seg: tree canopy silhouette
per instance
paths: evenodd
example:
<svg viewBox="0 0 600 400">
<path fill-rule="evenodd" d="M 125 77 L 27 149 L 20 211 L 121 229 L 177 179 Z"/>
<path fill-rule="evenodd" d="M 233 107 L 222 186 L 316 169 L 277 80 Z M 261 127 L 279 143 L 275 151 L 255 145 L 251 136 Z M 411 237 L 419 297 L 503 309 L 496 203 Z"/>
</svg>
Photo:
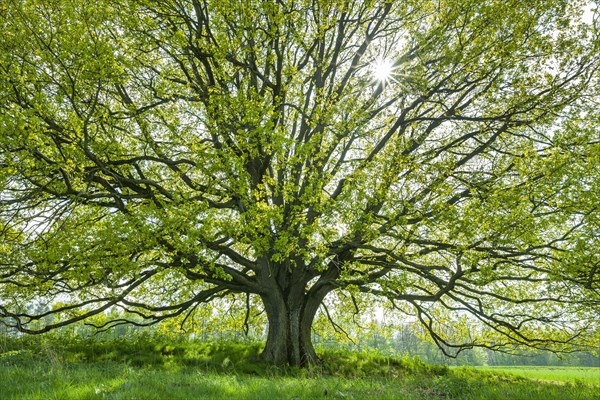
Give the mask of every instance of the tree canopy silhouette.
<svg viewBox="0 0 600 400">
<path fill-rule="evenodd" d="M 557 0 L 522 1 L 180 0 L 101 0 L 91 3 L 60 0 L 6 0 L 0 6 L 0 238 L 0 316 L 3 323 L 28 333 L 40 333 L 92 317 L 117 306 L 138 317 L 132 323 L 148 324 L 192 312 L 199 304 L 230 295 L 250 296 L 261 303 L 269 323 L 264 358 L 278 364 L 306 365 L 318 361 L 311 340 L 311 324 L 327 296 L 376 299 L 419 320 L 446 353 L 472 346 L 500 347 L 512 343 L 565 350 L 598 336 L 597 314 L 600 297 L 600 139 L 598 103 L 600 53 L 597 13 L 584 14 L 582 2 Z M 27 304 L 44 300 L 52 308 L 36 314 Z M 446 326 L 453 322 L 463 341 L 454 341 Z M 486 329 L 469 331 L 472 318 Z M 119 318 L 102 327 L 128 322 Z"/>
</svg>

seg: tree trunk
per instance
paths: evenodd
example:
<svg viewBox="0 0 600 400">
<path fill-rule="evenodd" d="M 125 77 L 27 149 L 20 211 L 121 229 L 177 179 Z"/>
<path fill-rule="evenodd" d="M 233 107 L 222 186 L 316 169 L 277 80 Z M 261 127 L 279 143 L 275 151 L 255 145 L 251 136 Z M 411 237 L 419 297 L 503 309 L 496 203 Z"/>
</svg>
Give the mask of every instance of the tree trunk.
<svg viewBox="0 0 600 400">
<path fill-rule="evenodd" d="M 317 282 L 307 289 L 307 284 L 314 275 L 308 274 L 300 261 L 277 265 L 271 264 L 267 257 L 262 259 L 263 267 L 257 276 L 263 290 L 260 295 L 263 302 L 268 321 L 268 331 L 266 344 L 261 356 L 265 361 L 278 365 L 305 366 L 318 363 L 319 360 L 312 344 L 311 334 L 313 322 L 318 309 L 327 294 L 335 288 L 331 282 L 339 273 L 337 268 L 322 274 Z M 292 263 L 296 267 L 289 267 Z"/>
<path fill-rule="evenodd" d="M 271 294 L 263 296 L 263 300 L 268 320 L 268 331 L 266 344 L 261 356 L 264 360 L 278 365 L 305 366 L 318 363 L 318 358 L 311 341 L 311 327 L 320 302 L 301 293 L 291 294 L 286 298 L 280 294 Z"/>
</svg>

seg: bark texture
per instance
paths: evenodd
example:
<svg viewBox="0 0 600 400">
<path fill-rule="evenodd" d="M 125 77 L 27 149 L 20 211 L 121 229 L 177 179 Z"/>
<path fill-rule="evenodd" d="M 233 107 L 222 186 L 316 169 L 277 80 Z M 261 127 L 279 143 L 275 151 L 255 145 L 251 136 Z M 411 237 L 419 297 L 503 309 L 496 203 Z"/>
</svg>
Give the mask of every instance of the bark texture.
<svg viewBox="0 0 600 400">
<path fill-rule="evenodd" d="M 279 274 L 269 274 L 262 277 L 261 281 L 265 289 L 261 295 L 268 321 L 268 330 L 266 344 L 261 356 L 264 360 L 277 365 L 304 366 L 318 363 L 319 360 L 314 349 L 311 338 L 311 331 L 313 322 L 320 304 L 333 287 L 317 283 L 308 290 L 306 286 L 309 278 L 301 269 L 292 271 L 286 270 Z M 281 271 L 281 265 L 276 269 L 272 269 Z"/>
</svg>

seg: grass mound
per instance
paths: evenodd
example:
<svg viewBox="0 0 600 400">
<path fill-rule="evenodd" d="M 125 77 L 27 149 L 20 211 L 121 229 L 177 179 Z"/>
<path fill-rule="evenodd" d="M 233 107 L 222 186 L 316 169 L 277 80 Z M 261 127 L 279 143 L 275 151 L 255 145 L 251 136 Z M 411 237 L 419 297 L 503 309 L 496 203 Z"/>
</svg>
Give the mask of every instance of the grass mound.
<svg viewBox="0 0 600 400">
<path fill-rule="evenodd" d="M 275 366 L 261 361 L 259 355 L 263 344 L 255 342 L 244 343 L 228 342 L 207 342 L 139 336 L 134 338 L 125 338 L 102 340 L 94 338 L 76 338 L 66 341 L 48 337 L 5 338 L 0 344 L 0 360 L 17 362 L 44 361 L 55 363 L 79 363 L 116 362 L 142 368 L 160 368 L 173 369 L 189 367 L 219 372 L 229 372 L 244 373 L 261 376 L 282 375 L 321 375 L 351 378 L 376 376 L 401 377 L 417 374 L 440 376 L 448 374 L 449 370 L 447 366 L 427 364 L 417 358 L 408 358 L 398 359 L 387 357 L 372 351 L 352 352 L 337 350 L 322 350 L 320 364 L 308 369 Z"/>
<path fill-rule="evenodd" d="M 341 399 L 465 399 L 600 400 L 600 386 L 544 383 L 497 372 L 480 371 L 470 368 L 449 369 L 445 366 L 431 365 L 414 358 L 394 359 L 372 352 L 322 351 L 322 364 L 306 369 L 278 367 L 261 362 L 258 356 L 262 346 L 258 343 L 204 342 L 140 336 L 123 339 L 100 340 L 96 338 L 61 340 L 51 337 L 0 338 L 0 399 L 207 399 Z"/>
</svg>

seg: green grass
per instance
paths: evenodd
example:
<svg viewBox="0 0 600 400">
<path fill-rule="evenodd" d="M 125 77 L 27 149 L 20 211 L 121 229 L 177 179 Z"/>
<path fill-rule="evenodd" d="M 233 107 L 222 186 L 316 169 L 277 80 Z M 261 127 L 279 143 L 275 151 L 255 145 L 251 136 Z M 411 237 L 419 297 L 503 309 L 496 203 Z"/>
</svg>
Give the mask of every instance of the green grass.
<svg viewBox="0 0 600 400">
<path fill-rule="evenodd" d="M 279 368 L 259 362 L 257 358 L 260 348 L 259 344 L 205 343 L 185 341 L 170 342 L 146 338 L 131 340 L 94 341 L 72 340 L 66 342 L 28 338 L 24 340 L 0 340 L 0 399 L 84 399 L 294 399 L 487 399 L 600 400 L 600 385 L 594 386 L 581 380 L 576 384 L 558 384 L 550 382 L 534 382 L 521 377 L 469 368 L 450 369 L 444 366 L 428 365 L 416 359 L 392 359 L 372 353 L 324 352 L 324 366 L 311 369 Z"/>
<path fill-rule="evenodd" d="M 550 366 L 495 366 L 493 367 L 477 367 L 477 370 L 493 372 L 494 373 L 506 373 L 531 379 L 542 380 L 556 382 L 583 383 L 600 386 L 600 368 L 596 367 L 574 367 L 562 366 L 558 367 Z"/>
</svg>

